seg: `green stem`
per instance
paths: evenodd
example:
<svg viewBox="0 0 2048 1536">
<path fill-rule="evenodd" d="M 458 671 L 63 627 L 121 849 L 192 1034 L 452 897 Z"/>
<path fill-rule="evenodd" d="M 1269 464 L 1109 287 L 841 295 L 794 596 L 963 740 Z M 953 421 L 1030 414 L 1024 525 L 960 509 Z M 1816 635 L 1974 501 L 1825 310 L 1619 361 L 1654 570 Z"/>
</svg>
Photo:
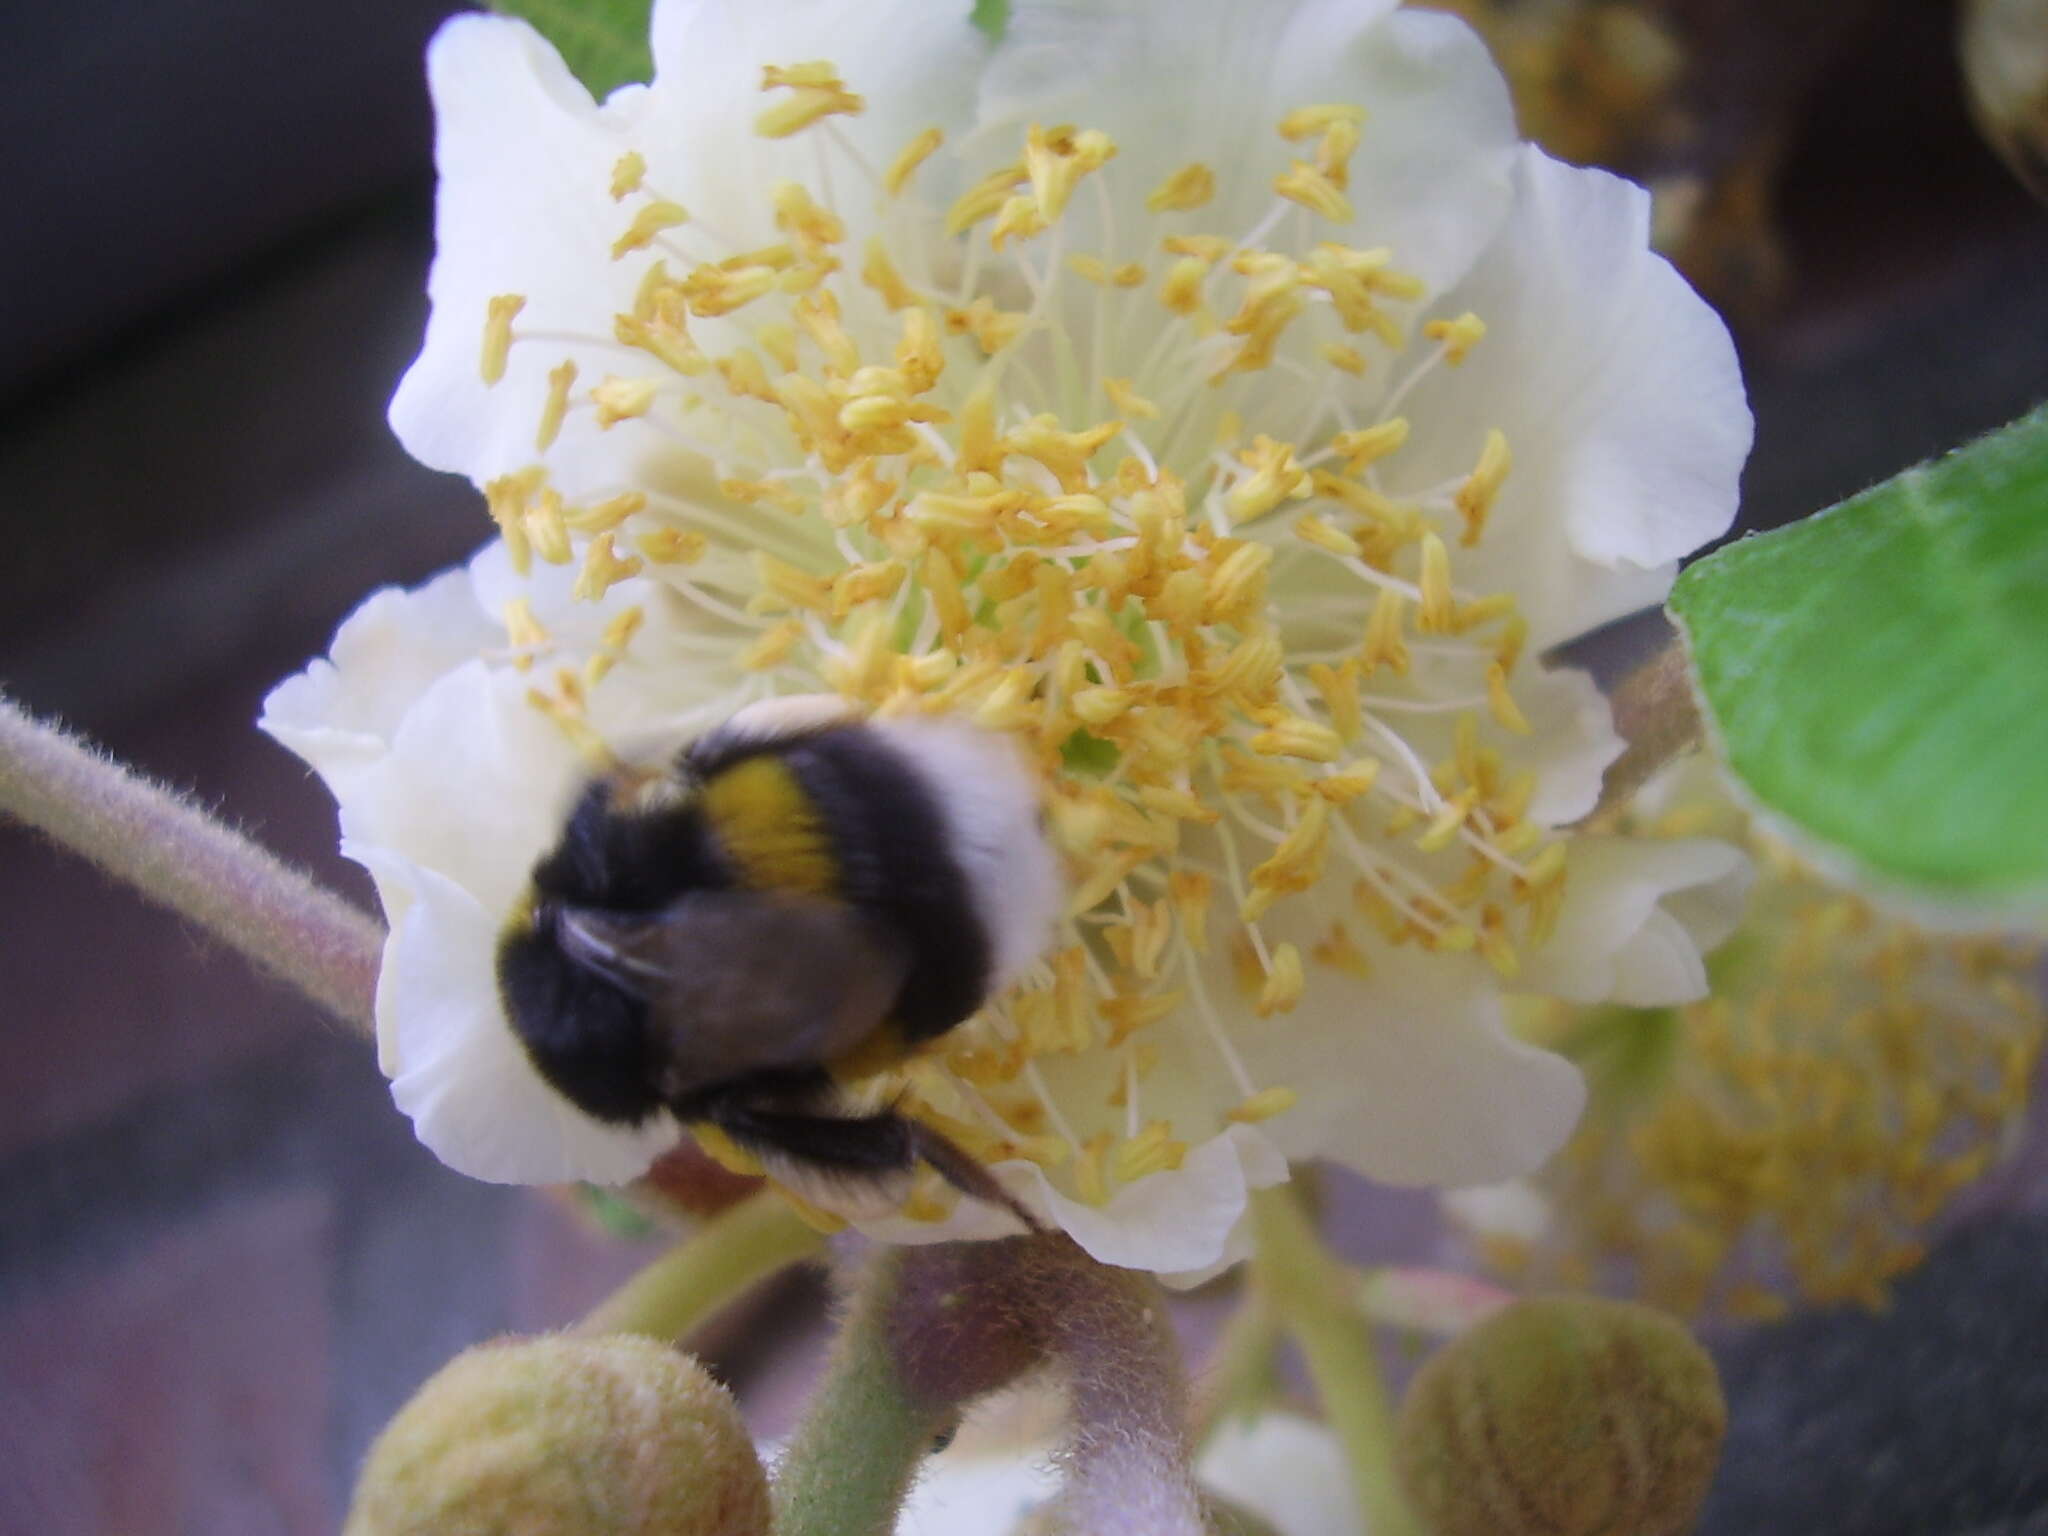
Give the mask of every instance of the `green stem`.
<svg viewBox="0 0 2048 1536">
<path fill-rule="evenodd" d="M 762 1281 L 791 1265 L 817 1257 L 824 1249 L 824 1238 L 800 1220 L 779 1196 L 764 1188 L 720 1212 L 666 1254 L 650 1263 L 586 1316 L 573 1331 L 583 1334 L 635 1333 L 679 1341 L 707 1319 Z"/>
<path fill-rule="evenodd" d="M 1346 1454 L 1368 1530 L 1375 1536 L 1424 1536 L 1403 1495 L 1394 1462 L 1395 1410 L 1382 1376 L 1370 1325 L 1351 1303 L 1344 1269 L 1328 1254 L 1290 1184 L 1255 1192 L 1252 1198 L 1256 1244 L 1255 1279 L 1271 1299 L 1272 1308 L 1298 1342 L 1330 1424 Z"/>
<path fill-rule="evenodd" d="M 900 1250 L 877 1256 L 839 1332 L 825 1377 L 778 1469 L 773 1486 L 776 1536 L 889 1536 L 919 1464 L 937 1436 L 953 1420 L 955 1409 L 922 1399 L 908 1390 L 896 1363 L 891 1321 L 901 1269 Z"/>
<path fill-rule="evenodd" d="M 1199 1376 L 1193 1412 L 1192 1435 L 1196 1447 L 1205 1447 L 1230 1418 L 1254 1416 L 1276 1393 L 1276 1355 L 1282 1327 L 1267 1296 L 1255 1286 L 1248 1286 Z"/>
<path fill-rule="evenodd" d="M 16 817 L 202 929 L 365 1033 L 373 1031 L 375 986 L 384 935 L 378 922 L 169 789 L 143 779 L 54 726 L 37 720 L 8 699 L 0 698 L 0 814 Z"/>
</svg>

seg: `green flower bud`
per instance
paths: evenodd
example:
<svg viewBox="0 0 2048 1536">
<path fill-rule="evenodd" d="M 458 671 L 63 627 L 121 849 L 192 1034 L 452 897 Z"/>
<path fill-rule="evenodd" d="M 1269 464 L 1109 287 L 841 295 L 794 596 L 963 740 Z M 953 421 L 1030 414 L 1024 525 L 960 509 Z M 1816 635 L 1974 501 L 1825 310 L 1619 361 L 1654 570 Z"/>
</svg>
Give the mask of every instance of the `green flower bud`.
<svg viewBox="0 0 2048 1536">
<path fill-rule="evenodd" d="M 730 1396 L 692 1359 L 650 1338 L 622 1335 L 596 1338 L 556 1337 L 500 1340 L 467 1350 L 431 1378 L 378 1437 L 359 1479 L 343 1536 L 766 1536 L 771 1518 L 766 1476 Z"/>
<path fill-rule="evenodd" d="M 1674 1536 L 1691 1528 L 1712 1478 L 1726 1425 L 1726 1409 L 1713 1363 L 1679 1323 L 1649 1307 L 1585 1296 L 1559 1296 L 1523 1300 L 1502 1310 L 1436 1354 L 1418 1374 L 1403 1405 L 1398 1440 L 1399 1467 L 1410 1497 L 1435 1536 Z"/>
</svg>

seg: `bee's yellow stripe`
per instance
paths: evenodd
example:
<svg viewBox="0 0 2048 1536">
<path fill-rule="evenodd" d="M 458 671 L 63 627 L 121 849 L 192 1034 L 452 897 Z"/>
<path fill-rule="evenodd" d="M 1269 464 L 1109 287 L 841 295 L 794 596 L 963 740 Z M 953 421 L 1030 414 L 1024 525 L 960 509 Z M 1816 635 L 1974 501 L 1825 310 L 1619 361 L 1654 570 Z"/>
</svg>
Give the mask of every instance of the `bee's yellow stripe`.
<svg viewBox="0 0 2048 1536">
<path fill-rule="evenodd" d="M 839 887 L 839 871 L 823 819 L 795 775 L 778 757 L 766 754 L 745 758 L 713 776 L 702 792 L 702 804 L 719 839 L 749 887 L 830 897 Z"/>
</svg>

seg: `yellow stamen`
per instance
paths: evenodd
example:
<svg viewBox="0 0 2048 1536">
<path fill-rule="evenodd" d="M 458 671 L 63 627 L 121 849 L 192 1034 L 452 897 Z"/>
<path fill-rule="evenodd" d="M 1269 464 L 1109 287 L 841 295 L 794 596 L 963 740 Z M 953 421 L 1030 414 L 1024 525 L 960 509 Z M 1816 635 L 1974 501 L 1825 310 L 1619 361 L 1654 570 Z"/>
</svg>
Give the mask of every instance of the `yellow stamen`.
<svg viewBox="0 0 2048 1536">
<path fill-rule="evenodd" d="M 479 367 L 480 375 L 486 386 L 494 385 L 502 378 L 505 371 L 512 341 L 512 322 L 527 303 L 523 295 L 501 293 L 488 301 Z"/>
<path fill-rule="evenodd" d="M 1147 209 L 1154 214 L 1192 210 L 1211 202 L 1215 191 L 1214 173 L 1208 166 L 1198 163 L 1191 163 L 1176 171 L 1150 193 L 1147 199 Z"/>
<path fill-rule="evenodd" d="M 688 215 L 680 205 L 668 200 L 657 200 L 644 205 L 635 215 L 628 227 L 613 243 L 610 249 L 612 260 L 619 260 L 629 253 L 647 248 L 661 232 L 687 223 Z"/>
<path fill-rule="evenodd" d="M 641 188 L 647 167 L 645 157 L 639 151 L 628 151 L 615 162 L 612 170 L 609 190 L 613 201 L 619 201 Z"/>
<path fill-rule="evenodd" d="M 943 143 L 943 134 L 938 127 L 926 129 L 910 141 L 891 163 L 884 175 L 883 182 L 885 190 L 890 197 L 898 197 L 916 171 Z"/>
</svg>

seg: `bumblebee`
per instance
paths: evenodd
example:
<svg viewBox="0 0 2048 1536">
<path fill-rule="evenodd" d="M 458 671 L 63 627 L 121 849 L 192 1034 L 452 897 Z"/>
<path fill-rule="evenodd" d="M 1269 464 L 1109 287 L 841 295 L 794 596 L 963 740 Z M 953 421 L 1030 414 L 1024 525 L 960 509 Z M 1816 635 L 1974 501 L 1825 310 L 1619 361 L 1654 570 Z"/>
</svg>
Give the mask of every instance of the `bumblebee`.
<svg viewBox="0 0 2048 1536">
<path fill-rule="evenodd" d="M 1032 1218 L 971 1156 L 938 1132 L 890 1108 L 865 1113 L 849 1108 L 838 1083 L 891 1064 L 961 1023 L 1044 952 L 1060 900 L 1057 865 L 1043 834 L 1036 782 L 1011 742 L 953 718 L 860 719 L 835 698 L 803 696 L 750 705 L 665 762 L 607 773 L 577 794 L 558 843 L 535 864 L 529 894 L 499 942 L 495 968 L 506 1015 L 540 1076 L 582 1111 L 610 1124 L 639 1124 L 666 1110 L 682 1123 L 712 1125 L 779 1175 L 895 1204 L 921 1160 L 968 1196 L 1002 1206 L 1032 1228 Z"/>
</svg>

